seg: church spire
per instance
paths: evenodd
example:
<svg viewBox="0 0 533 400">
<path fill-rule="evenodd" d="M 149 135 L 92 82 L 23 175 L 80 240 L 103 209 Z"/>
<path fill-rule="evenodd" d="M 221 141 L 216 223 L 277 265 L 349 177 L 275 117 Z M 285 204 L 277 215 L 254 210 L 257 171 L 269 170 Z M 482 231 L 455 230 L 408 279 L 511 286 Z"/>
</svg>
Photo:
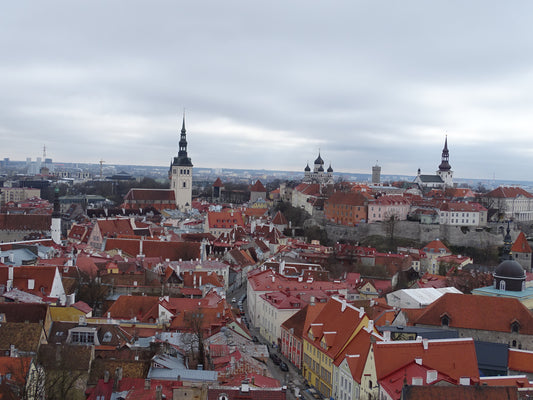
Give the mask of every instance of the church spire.
<svg viewBox="0 0 533 400">
<path fill-rule="evenodd" d="M 441 163 L 439 166 L 439 171 L 447 171 L 451 170 L 451 167 L 449 163 L 449 151 L 447 145 L 447 135 L 446 135 L 444 147 L 442 153 L 442 158 Z"/>
<path fill-rule="evenodd" d="M 174 161 L 172 165 L 188 166 L 192 166 L 191 160 L 188 156 L 187 151 L 187 141 L 186 137 L 185 118 L 185 113 L 183 116 L 181 134 L 180 133 L 179 147 L 178 156 L 174 157 Z"/>
</svg>

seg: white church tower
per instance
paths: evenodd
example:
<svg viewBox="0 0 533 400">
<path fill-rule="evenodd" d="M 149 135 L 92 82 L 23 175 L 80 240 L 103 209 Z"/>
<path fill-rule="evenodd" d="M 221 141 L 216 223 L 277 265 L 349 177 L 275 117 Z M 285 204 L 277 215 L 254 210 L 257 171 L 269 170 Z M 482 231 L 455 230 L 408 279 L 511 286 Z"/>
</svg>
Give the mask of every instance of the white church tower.
<svg viewBox="0 0 533 400">
<path fill-rule="evenodd" d="M 171 180 L 171 189 L 174 190 L 176 205 L 180 211 L 185 211 L 190 210 L 192 202 L 192 186 L 193 164 L 187 154 L 187 147 L 185 123 L 185 118 L 183 115 L 183 120 L 179 147 L 178 156 L 174 158 L 170 166 L 169 177 Z"/>
<path fill-rule="evenodd" d="M 59 190 L 56 186 L 55 190 L 55 194 L 53 211 L 51 221 L 51 237 L 54 243 L 60 245 L 61 243 L 61 216 L 59 200 Z"/>
</svg>

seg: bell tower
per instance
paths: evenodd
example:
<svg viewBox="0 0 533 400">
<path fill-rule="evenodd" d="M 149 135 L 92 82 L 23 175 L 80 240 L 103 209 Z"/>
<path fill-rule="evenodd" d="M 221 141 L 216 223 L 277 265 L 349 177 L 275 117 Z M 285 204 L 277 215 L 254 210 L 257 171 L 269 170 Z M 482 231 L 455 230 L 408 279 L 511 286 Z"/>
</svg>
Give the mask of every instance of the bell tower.
<svg viewBox="0 0 533 400">
<path fill-rule="evenodd" d="M 445 187 L 453 187 L 453 172 L 449 163 L 449 151 L 447 145 L 447 137 L 446 135 L 444 147 L 442 152 L 442 156 L 441 163 L 437 172 L 436 172 L 438 176 L 440 176 L 443 182 Z"/>
<path fill-rule="evenodd" d="M 181 211 L 185 211 L 190 210 L 192 202 L 192 186 L 193 164 L 187 154 L 187 145 L 185 123 L 185 116 L 183 116 L 182 128 L 179 143 L 179 147 L 178 156 L 173 158 L 169 172 L 169 177 L 171 181 L 171 189 L 174 191 L 176 204 L 177 208 Z"/>
</svg>

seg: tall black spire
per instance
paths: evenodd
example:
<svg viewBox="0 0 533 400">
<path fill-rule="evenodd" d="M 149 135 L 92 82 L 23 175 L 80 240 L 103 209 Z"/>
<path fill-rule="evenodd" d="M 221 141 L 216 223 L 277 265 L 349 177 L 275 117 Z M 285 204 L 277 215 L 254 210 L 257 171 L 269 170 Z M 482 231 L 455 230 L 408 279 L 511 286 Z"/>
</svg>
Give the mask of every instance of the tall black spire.
<svg viewBox="0 0 533 400">
<path fill-rule="evenodd" d="M 190 158 L 188 157 L 187 152 L 186 127 L 185 129 L 185 115 L 183 115 L 182 127 L 180 136 L 178 156 L 174 157 L 174 161 L 171 165 L 184 166 L 193 166 Z"/>
<path fill-rule="evenodd" d="M 452 168 L 451 167 L 449 163 L 449 151 L 447 145 L 447 135 L 446 137 L 444 147 L 442 153 L 442 158 L 441 163 L 439 166 L 439 170 L 442 171 L 448 171 Z"/>
</svg>

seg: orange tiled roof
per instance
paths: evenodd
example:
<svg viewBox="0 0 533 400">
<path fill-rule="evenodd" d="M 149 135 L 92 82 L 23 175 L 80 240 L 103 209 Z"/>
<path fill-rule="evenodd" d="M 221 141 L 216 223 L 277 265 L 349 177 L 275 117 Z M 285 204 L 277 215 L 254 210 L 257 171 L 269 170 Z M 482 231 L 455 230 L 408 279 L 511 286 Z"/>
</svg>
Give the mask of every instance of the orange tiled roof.
<svg viewBox="0 0 533 400">
<path fill-rule="evenodd" d="M 501 186 L 484 195 L 485 197 L 508 198 L 515 198 L 519 196 L 523 196 L 529 198 L 533 198 L 532 194 L 519 187 L 507 187 Z"/>
<path fill-rule="evenodd" d="M 449 327 L 468 329 L 473 329 L 490 331 L 511 332 L 511 323 L 516 320 L 520 325 L 519 332 L 523 334 L 533 334 L 533 316 L 530 312 L 519 300 L 512 298 L 484 296 L 456 294 L 457 293 L 446 293 L 427 307 L 425 308 L 423 313 L 414 320 L 414 324 L 425 325 L 442 325 L 441 317 L 445 314 L 449 317 Z M 490 318 L 486 317 L 490 314 Z"/>
<path fill-rule="evenodd" d="M 250 189 L 251 192 L 266 192 L 266 188 L 264 186 L 260 181 L 261 180 L 257 180 L 254 185 L 251 186 Z"/>
<path fill-rule="evenodd" d="M 474 342 L 473 338 L 467 338 L 463 339 L 430 340 L 379 342 L 375 343 L 374 348 L 374 353 L 378 380 L 386 376 L 404 366 L 415 359 L 421 359 L 421 363 L 426 366 L 441 372 L 449 376 L 458 381 L 462 377 L 468 377 L 479 379 L 479 373 Z"/>
<path fill-rule="evenodd" d="M 532 253 L 532 250 L 528 242 L 524 233 L 522 232 L 521 231 L 513 244 L 511 248 L 511 252 L 516 253 Z"/>
<path fill-rule="evenodd" d="M 225 211 L 221 212 L 208 212 L 207 217 L 209 228 L 213 228 L 230 229 L 235 227 L 235 225 L 242 227 L 244 227 L 244 223 L 242 215 L 240 212 L 229 211 Z"/>
<path fill-rule="evenodd" d="M 509 370 L 518 371 L 526 373 L 533 373 L 533 351 L 529 351 L 514 349 L 510 348 L 508 354 L 508 366 Z"/>
</svg>

